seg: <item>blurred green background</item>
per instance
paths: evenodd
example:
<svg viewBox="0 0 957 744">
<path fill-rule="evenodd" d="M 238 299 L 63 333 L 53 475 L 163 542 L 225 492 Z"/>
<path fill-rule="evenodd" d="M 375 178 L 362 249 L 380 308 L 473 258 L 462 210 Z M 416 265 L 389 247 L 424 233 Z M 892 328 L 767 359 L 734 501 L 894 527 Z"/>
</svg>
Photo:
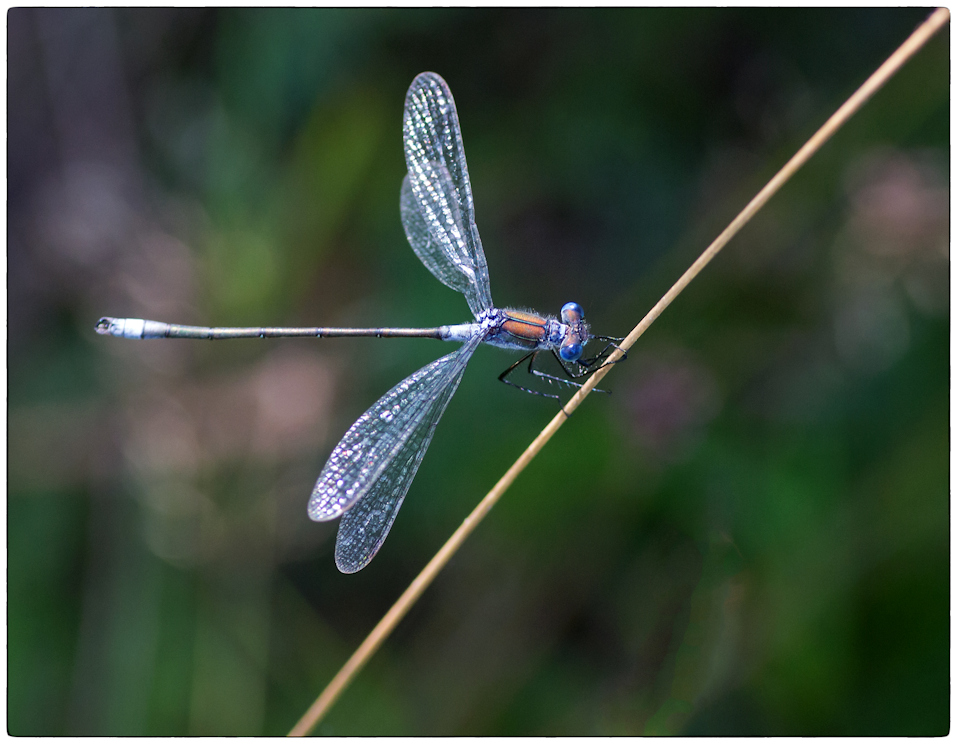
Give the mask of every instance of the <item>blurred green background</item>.
<svg viewBox="0 0 957 744">
<path fill-rule="evenodd" d="M 93 334 L 100 314 L 221 325 L 431 325 L 468 321 L 465 301 L 426 272 L 405 241 L 397 208 L 404 167 L 400 130 L 405 90 L 419 71 L 439 71 L 455 93 L 496 304 L 556 312 L 566 300 L 581 302 L 596 332 L 623 336 L 786 159 L 929 13 L 925 10 L 198 10 L 8 10 L 8 731 L 13 734 L 240 735 L 286 733 L 422 566 L 557 410 L 553 403 L 503 386 L 494 379 L 515 357 L 487 346 L 476 353 L 382 552 L 361 574 L 339 575 L 331 558 L 337 524 L 310 523 L 305 502 L 326 457 L 352 421 L 394 383 L 450 349 L 431 340 L 128 342 Z M 949 731 L 948 354 L 949 28 L 937 36 L 771 203 L 665 313 L 606 381 L 614 395 L 591 397 L 511 489 L 321 724 L 318 733 L 341 735 L 615 735 L 619 734 L 940 735 Z"/>
</svg>

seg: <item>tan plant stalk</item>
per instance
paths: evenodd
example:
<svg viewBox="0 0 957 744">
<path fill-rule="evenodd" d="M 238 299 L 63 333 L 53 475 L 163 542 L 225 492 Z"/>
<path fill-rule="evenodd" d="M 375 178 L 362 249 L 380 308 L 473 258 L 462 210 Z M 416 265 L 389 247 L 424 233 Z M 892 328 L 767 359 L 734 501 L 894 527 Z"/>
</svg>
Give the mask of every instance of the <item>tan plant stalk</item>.
<svg viewBox="0 0 957 744">
<path fill-rule="evenodd" d="M 466 539 L 525 468 L 613 366 L 608 363 L 592 376 L 549 423 L 481 501 L 393 605 L 290 732 L 290 736 L 304 736 L 314 728 L 358 672 L 375 652 Z M 626 352 L 658 317 L 712 259 L 768 201 L 852 115 L 900 69 L 949 19 L 949 10 L 942 7 L 933 13 L 865 82 L 825 123 L 764 187 L 686 271 L 627 336 L 620 346 Z M 608 358 L 611 363 L 621 358 L 623 351 L 617 351 Z"/>
</svg>

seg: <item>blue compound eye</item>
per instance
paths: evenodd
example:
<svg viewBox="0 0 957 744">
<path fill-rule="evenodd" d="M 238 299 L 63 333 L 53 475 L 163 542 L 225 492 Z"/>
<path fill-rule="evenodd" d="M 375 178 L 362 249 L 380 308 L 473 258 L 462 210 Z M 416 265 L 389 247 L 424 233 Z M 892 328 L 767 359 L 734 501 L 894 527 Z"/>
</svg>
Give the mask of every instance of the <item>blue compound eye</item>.
<svg viewBox="0 0 957 744">
<path fill-rule="evenodd" d="M 579 343 L 572 343 L 562 346 L 559 352 L 560 355 L 563 360 L 569 362 L 575 362 L 581 357 L 582 351 L 582 345 Z"/>
<path fill-rule="evenodd" d="M 583 310 L 579 304 L 575 302 L 568 302 L 561 308 L 561 317 L 563 322 L 567 324 L 582 320 L 584 316 Z"/>
</svg>

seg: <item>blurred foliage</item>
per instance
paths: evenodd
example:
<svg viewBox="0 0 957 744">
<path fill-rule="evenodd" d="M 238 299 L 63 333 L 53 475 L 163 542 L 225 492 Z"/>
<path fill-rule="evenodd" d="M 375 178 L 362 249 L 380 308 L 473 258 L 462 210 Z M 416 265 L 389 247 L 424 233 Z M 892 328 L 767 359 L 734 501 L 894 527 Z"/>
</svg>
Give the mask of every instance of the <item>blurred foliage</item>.
<svg viewBox="0 0 957 744">
<path fill-rule="evenodd" d="M 447 350 L 429 341 L 125 342 L 93 335 L 99 314 L 206 324 L 432 325 L 466 320 L 465 302 L 432 279 L 406 245 L 398 215 L 402 108 L 407 85 L 423 69 L 442 73 L 456 96 L 496 304 L 556 310 L 570 298 L 583 304 L 597 333 L 625 334 L 774 172 L 926 15 L 925 9 L 819 9 L 458 9 L 377 10 L 15 9 L 8 12 L 8 732 L 19 735 L 241 735 L 285 733 L 422 566 L 556 410 L 551 404 L 494 382 L 510 358 L 493 348 L 478 351 L 384 548 L 363 573 L 341 576 L 331 560 L 336 526 L 309 523 L 304 510 L 313 480 L 346 426 L 392 384 Z M 365 735 L 615 735 L 620 734 L 941 735 L 949 731 L 948 270 L 949 33 L 934 39 L 771 203 L 666 312 L 606 382 L 613 396 L 593 396 L 533 463 L 332 710 L 319 733 Z"/>
</svg>

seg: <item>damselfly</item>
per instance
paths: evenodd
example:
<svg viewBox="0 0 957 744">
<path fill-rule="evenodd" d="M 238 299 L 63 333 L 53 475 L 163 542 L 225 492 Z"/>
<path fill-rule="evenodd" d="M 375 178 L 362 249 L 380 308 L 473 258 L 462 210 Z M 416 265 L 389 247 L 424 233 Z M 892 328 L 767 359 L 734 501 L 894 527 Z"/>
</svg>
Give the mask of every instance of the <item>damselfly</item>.
<svg viewBox="0 0 957 744">
<path fill-rule="evenodd" d="M 174 325 L 151 320 L 102 318 L 95 327 L 98 333 L 134 339 L 168 338 L 331 337 L 354 336 L 397 337 L 426 337 L 462 343 L 460 348 L 417 371 L 385 394 L 351 426 L 330 456 L 317 481 L 308 504 L 308 516 L 317 522 L 341 518 L 335 550 L 336 565 L 342 572 L 353 573 L 366 566 L 383 544 L 442 416 L 460 381 L 470 358 L 480 343 L 527 352 L 498 378 L 529 393 L 559 397 L 512 383 L 507 376 L 527 359 L 529 372 L 542 379 L 570 384 L 598 370 L 621 339 L 591 335 L 580 305 L 566 302 L 557 318 L 525 310 L 497 309 L 492 302 L 486 261 L 475 222 L 473 202 L 460 128 L 452 95 L 442 77 L 428 72 L 416 76 L 407 94 L 402 128 L 408 173 L 401 187 L 400 208 L 405 233 L 416 255 L 438 280 L 465 295 L 475 322 L 431 328 L 216 328 Z M 548 374 L 534 367 L 535 358 L 544 351 L 554 356 L 566 377 Z M 594 357 L 582 358 L 584 346 L 592 339 L 606 344 Z"/>
</svg>

